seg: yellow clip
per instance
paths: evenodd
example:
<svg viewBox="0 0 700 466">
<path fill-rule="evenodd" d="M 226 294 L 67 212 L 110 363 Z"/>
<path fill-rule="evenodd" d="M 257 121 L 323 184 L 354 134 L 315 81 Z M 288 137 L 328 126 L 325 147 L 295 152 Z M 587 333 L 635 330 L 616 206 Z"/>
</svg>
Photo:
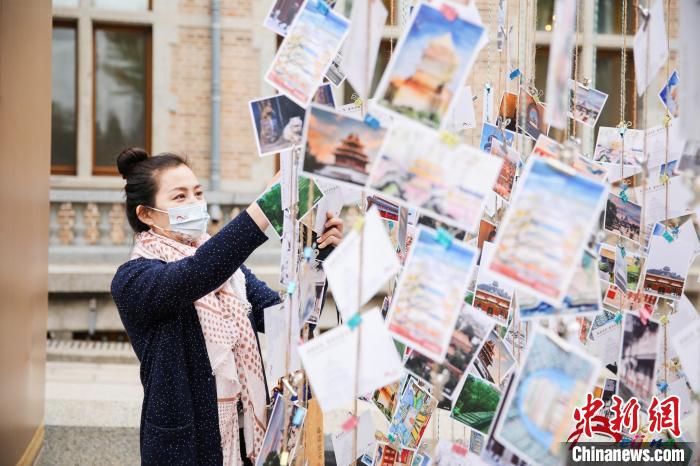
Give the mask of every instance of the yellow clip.
<svg viewBox="0 0 700 466">
<path fill-rule="evenodd" d="M 665 173 L 661 175 L 659 180 L 661 184 L 667 184 L 669 180 L 669 178 L 668 174 Z"/>
<path fill-rule="evenodd" d="M 459 144 L 460 140 L 457 136 L 451 133 L 444 131 L 440 133 L 440 140 L 446 145 L 451 146 L 449 147 L 454 147 Z"/>
<path fill-rule="evenodd" d="M 669 316 L 664 315 L 659 318 L 659 320 L 660 324 L 665 326 L 666 325 L 667 325 L 669 320 L 668 317 Z"/>
<path fill-rule="evenodd" d="M 664 127 L 668 127 L 669 126 L 671 121 L 671 117 L 669 113 L 666 113 L 663 118 L 663 123 Z"/>
<path fill-rule="evenodd" d="M 359 232 L 362 230 L 364 222 L 364 217 L 358 217 L 353 226 L 354 230 L 358 231 Z"/>
<path fill-rule="evenodd" d="M 356 106 L 362 106 L 363 102 L 364 101 L 360 98 L 356 98 L 358 99 L 355 99 L 354 104 Z"/>
<path fill-rule="evenodd" d="M 279 464 L 282 466 L 286 466 L 288 463 L 289 456 L 289 452 L 285 451 L 282 451 L 279 456 Z"/>
</svg>

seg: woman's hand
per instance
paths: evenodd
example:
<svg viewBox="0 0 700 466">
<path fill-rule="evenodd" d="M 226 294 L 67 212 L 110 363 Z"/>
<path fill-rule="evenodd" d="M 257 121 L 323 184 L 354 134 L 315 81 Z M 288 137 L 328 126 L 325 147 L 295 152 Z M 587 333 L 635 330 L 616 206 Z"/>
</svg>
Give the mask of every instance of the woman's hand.
<svg viewBox="0 0 700 466">
<path fill-rule="evenodd" d="M 319 249 L 322 249 L 329 245 L 337 246 L 343 238 L 343 230 L 344 226 L 341 219 L 333 216 L 331 212 L 327 212 L 326 215 L 327 220 L 324 226 L 324 231 L 317 241 Z"/>
</svg>

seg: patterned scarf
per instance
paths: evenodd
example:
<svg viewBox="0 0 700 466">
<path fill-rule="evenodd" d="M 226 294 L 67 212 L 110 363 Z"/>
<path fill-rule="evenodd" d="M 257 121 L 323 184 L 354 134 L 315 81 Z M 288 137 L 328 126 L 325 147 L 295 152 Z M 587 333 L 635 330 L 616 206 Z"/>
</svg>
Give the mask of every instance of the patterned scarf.
<svg viewBox="0 0 700 466">
<path fill-rule="evenodd" d="M 266 426 L 265 395 L 266 391 L 262 371 L 262 365 L 253 328 L 248 317 L 251 307 L 246 297 L 245 276 L 239 268 L 232 277 L 211 293 L 197 300 L 194 304 L 202 328 L 208 355 L 216 381 L 219 425 L 225 466 L 236 466 L 240 458 L 238 415 L 237 404 L 240 398 L 243 408 L 243 426 L 247 452 L 253 463 L 260 449 Z M 135 245 L 131 258 L 143 257 L 171 262 L 193 255 L 198 247 L 210 238 L 205 232 L 193 245 L 184 244 L 150 230 L 136 234 Z"/>
</svg>

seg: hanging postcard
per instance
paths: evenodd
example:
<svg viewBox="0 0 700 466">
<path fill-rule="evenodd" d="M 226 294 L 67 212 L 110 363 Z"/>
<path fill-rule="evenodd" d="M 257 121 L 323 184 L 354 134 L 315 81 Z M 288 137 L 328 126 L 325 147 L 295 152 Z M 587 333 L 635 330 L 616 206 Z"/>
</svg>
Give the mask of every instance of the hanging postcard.
<svg viewBox="0 0 700 466">
<path fill-rule="evenodd" d="M 281 236 L 283 231 L 283 213 L 281 187 L 281 183 L 277 182 L 266 190 L 256 201 L 263 213 L 270 223 L 277 235 Z M 310 178 L 303 176 L 298 176 L 298 205 L 297 220 L 299 220 L 309 212 L 309 207 L 313 208 L 323 196 L 323 194 L 316 184 Z M 311 207 L 307 201 L 311 193 L 312 198 Z"/>
<path fill-rule="evenodd" d="M 493 319 L 500 325 L 506 326 L 510 315 L 510 308 L 515 288 L 508 283 L 499 282 L 498 277 L 493 275 L 487 268 L 480 267 L 477 275 L 474 299 L 473 304 L 474 308 L 478 309 Z M 487 263 L 490 261 L 495 249 L 494 244 L 490 242 L 484 242 L 481 254 L 481 260 Z"/>
<path fill-rule="evenodd" d="M 319 105 L 311 104 L 308 110 L 307 122 L 304 131 L 306 146 L 302 168 L 303 172 L 309 175 L 355 188 L 365 186 L 371 164 L 375 158 L 381 146 L 387 131 L 379 125 L 371 125 L 356 117 L 342 114 Z"/>
<path fill-rule="evenodd" d="M 567 116 L 592 128 L 594 127 L 609 95 L 595 89 L 585 86 L 580 83 L 569 80 L 570 92 L 570 109 Z"/>
<path fill-rule="evenodd" d="M 504 161 L 493 189 L 497 194 L 505 200 L 509 201 L 513 189 L 517 168 L 521 161 L 519 152 L 509 146 L 497 140 L 491 147 L 491 154 L 498 157 Z"/>
<path fill-rule="evenodd" d="M 604 229 L 619 236 L 626 238 L 637 243 L 641 242 L 640 241 L 641 214 L 642 210 L 641 206 L 617 195 L 610 193 L 606 203 Z"/>
<path fill-rule="evenodd" d="M 490 333 L 478 355 L 474 362 L 474 367 L 479 376 L 488 381 L 495 384 L 500 384 L 514 366 L 516 362 L 512 354 L 504 342 L 498 335 L 495 328 Z"/>
<path fill-rule="evenodd" d="M 502 96 L 499 108 L 499 118 L 507 122 L 506 129 L 513 132 L 517 131 L 516 125 L 516 121 L 518 106 L 518 94 L 510 92 L 505 92 Z"/>
<path fill-rule="evenodd" d="M 299 346 L 298 351 L 312 389 L 324 413 L 336 409 L 342 409 L 351 403 L 355 394 L 356 367 L 360 368 L 357 396 L 373 392 L 377 389 L 398 380 L 404 372 L 402 364 L 391 337 L 387 331 L 379 309 L 374 308 L 361 314 L 360 323 L 353 322 L 339 326 Z M 359 350 L 360 361 L 358 365 L 357 358 L 359 341 L 357 327 L 362 326 L 362 338 Z"/>
<path fill-rule="evenodd" d="M 277 153 L 284 150 L 288 150 L 301 143 L 304 123 L 305 110 L 282 94 L 250 101 L 250 112 L 256 137 L 256 142 L 259 155 L 263 156 Z"/>
<path fill-rule="evenodd" d="M 423 388 L 416 382 L 410 382 L 405 388 L 400 398 L 388 429 L 388 434 L 394 437 L 403 447 L 412 448 L 417 447 L 424 433 L 430 419 L 437 406 L 437 400 L 427 390 Z"/>
<path fill-rule="evenodd" d="M 358 1 L 352 2 L 352 12 L 350 20 L 350 30 L 342 48 L 343 64 L 347 80 L 362 99 L 369 96 L 370 87 L 374 74 L 383 30 L 388 13 L 383 1 L 369 1 Z"/>
<path fill-rule="evenodd" d="M 664 1 L 656 0 L 650 8 L 648 17 L 641 16 L 639 27 L 634 38 L 634 72 L 636 80 L 637 95 L 642 96 L 657 74 L 665 64 L 668 56 L 668 39 L 664 15 Z"/>
<path fill-rule="evenodd" d="M 579 406 L 593 387 L 599 371 L 597 360 L 571 347 L 557 336 L 537 326 L 528 344 L 527 352 L 521 363 L 521 370 L 515 375 L 514 388 L 504 403 L 503 412 L 494 430 L 496 438 L 505 446 L 530 464 L 547 465 L 562 464 L 566 463 L 567 447 L 566 440 L 573 427 L 572 407 Z"/>
<path fill-rule="evenodd" d="M 438 0 L 434 0 L 430 5 L 422 1 L 413 8 L 413 13 L 385 71 L 375 94 L 378 104 L 393 112 L 412 119 L 434 129 L 441 128 L 450 112 L 454 97 L 462 86 L 470 69 L 483 45 L 484 27 L 473 20 L 474 13 L 464 6 Z"/>
<path fill-rule="evenodd" d="M 524 132 L 528 136 L 535 140 L 542 134 L 548 134 L 549 124 L 544 119 L 545 106 L 540 102 L 531 94 L 521 87 L 520 92 L 518 105 L 524 108 L 524 113 L 520 117 L 520 121 L 517 127 Z"/>
<path fill-rule="evenodd" d="M 257 457 L 256 466 L 262 466 L 270 464 L 282 464 L 283 458 L 290 462 L 294 457 L 306 415 L 306 409 L 297 405 L 283 396 L 278 394 L 267 427 L 260 451 Z"/>
<path fill-rule="evenodd" d="M 400 264 L 382 221 L 377 212 L 376 208 L 372 208 L 366 213 L 361 232 L 364 237 L 361 245 L 360 232 L 354 229 L 348 234 L 340 244 L 328 257 L 323 264 L 336 306 L 344 321 L 349 321 L 359 308 L 372 298 L 390 278 L 396 275 L 400 268 Z M 358 303 L 359 283 L 360 277 L 362 281 L 362 301 Z M 361 248 L 363 252 L 363 270 L 360 274 L 360 252 Z"/>
<path fill-rule="evenodd" d="M 471 88 L 470 86 L 463 86 L 458 93 L 455 99 L 455 104 L 449 115 L 445 128 L 448 131 L 456 134 L 460 134 L 467 129 L 472 129 L 476 127 L 474 111 L 474 103 Z"/>
<path fill-rule="evenodd" d="M 572 67 L 572 61 L 573 51 L 576 34 L 576 20 L 577 0 L 557 0 L 554 6 L 554 28 L 552 33 L 546 84 L 546 100 L 548 104 L 545 110 L 545 120 L 553 127 L 563 129 L 567 127 L 568 122 L 567 115 L 569 111 L 569 103 L 568 97 L 570 82 L 569 78 Z"/>
<path fill-rule="evenodd" d="M 504 141 L 508 146 L 512 146 L 516 134 L 513 131 L 505 130 L 505 142 L 503 134 L 497 126 L 486 121 L 482 126 L 482 133 L 480 143 L 480 149 L 485 152 L 490 153 L 495 141 L 503 143 Z"/>
<path fill-rule="evenodd" d="M 438 362 L 443 362 L 468 285 L 476 259 L 476 249 L 449 237 L 442 229 L 439 233 L 425 227 L 420 227 L 412 245 L 387 317 L 387 326 L 394 338 Z"/>
<path fill-rule="evenodd" d="M 265 81 L 305 109 L 323 81 L 324 76 L 341 45 L 348 31 L 349 21 L 334 11 L 328 9 L 328 5 L 322 0 L 306 0 L 290 27 L 288 35 L 279 48 L 276 56 L 265 76 Z"/>
<path fill-rule="evenodd" d="M 303 1 L 301 0 L 274 0 L 263 23 L 263 25 L 277 34 L 286 37 L 288 29 L 302 5 Z"/>
<path fill-rule="evenodd" d="M 453 408 L 451 412 L 451 418 L 488 436 L 488 434 L 491 428 L 495 413 L 501 398 L 501 391 L 497 386 L 487 381 L 468 374 L 461 391 L 457 397 Z"/>
<path fill-rule="evenodd" d="M 461 310 L 453 333 L 451 337 L 444 363 L 440 364 L 425 356 L 416 350 L 412 351 L 404 364 L 407 370 L 419 378 L 429 383 L 431 379 L 431 374 L 447 374 L 448 378 L 442 389 L 442 394 L 449 399 L 453 398 L 455 391 L 468 367 L 481 348 L 482 344 L 494 325 L 489 319 L 477 312 L 470 306 L 464 305 Z"/>
<path fill-rule="evenodd" d="M 618 395 L 626 401 L 635 396 L 639 402 L 641 410 L 645 411 L 655 389 L 655 369 L 657 354 L 659 350 L 660 324 L 655 321 L 648 321 L 645 326 L 640 318 L 630 313 L 624 313 L 622 325 L 623 331 L 619 367 L 619 380 Z"/>
<path fill-rule="evenodd" d="M 367 187 L 398 202 L 417 208 L 421 212 L 434 216 L 441 221 L 468 231 L 475 231 L 484 209 L 487 195 L 491 192 L 503 161 L 463 144 L 451 145 L 442 142 L 436 132 L 422 128 L 418 125 L 396 122 L 389 131 L 376 162 L 371 168 Z"/>
<path fill-rule="evenodd" d="M 331 436 L 332 444 L 337 466 L 350 466 L 354 460 L 353 443 L 355 430 L 357 430 L 357 458 L 365 454 L 370 455 L 374 453 L 376 445 L 375 434 L 375 428 L 372 421 L 372 413 L 368 410 L 358 416 L 357 423 L 355 427 L 349 430 L 343 430 Z"/>
<path fill-rule="evenodd" d="M 517 190 L 496 237 L 496 250 L 491 261 L 481 265 L 519 288 L 555 306 L 561 305 L 592 229 L 595 225 L 606 198 L 607 188 L 605 184 L 577 173 L 571 168 L 557 162 L 530 156 L 526 165 Z M 575 217 L 569 214 L 576 212 Z"/>
<path fill-rule="evenodd" d="M 668 238 L 663 236 L 652 235 L 649 244 L 649 254 L 647 259 L 642 292 L 667 299 L 676 300 L 680 299 L 688 276 L 688 272 L 694 256 L 695 244 L 681 239 Z"/>
<path fill-rule="evenodd" d="M 659 93 L 659 97 L 662 103 L 668 112 L 673 118 L 677 118 L 679 115 L 679 104 L 680 100 L 679 95 L 679 76 L 677 70 L 674 70 L 669 77 L 667 82 Z"/>
</svg>

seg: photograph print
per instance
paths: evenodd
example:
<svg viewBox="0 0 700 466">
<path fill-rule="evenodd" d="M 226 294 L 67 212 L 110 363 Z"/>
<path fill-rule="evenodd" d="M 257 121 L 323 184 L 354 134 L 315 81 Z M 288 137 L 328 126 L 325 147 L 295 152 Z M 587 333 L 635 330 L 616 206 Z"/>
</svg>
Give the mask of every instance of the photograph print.
<svg viewBox="0 0 700 466">
<path fill-rule="evenodd" d="M 605 216 L 604 229 L 610 232 L 638 243 L 640 238 L 641 216 L 642 207 L 639 205 L 628 200 L 624 200 L 620 196 L 610 193 L 607 200 L 605 211 Z"/>
<path fill-rule="evenodd" d="M 671 116 L 675 118 L 679 116 L 679 76 L 677 70 L 674 70 L 664 87 L 663 87 L 659 93 L 659 97 Z"/>
<path fill-rule="evenodd" d="M 520 89 L 519 106 L 524 108 L 525 114 L 521 116 L 521 120 L 518 127 L 527 135 L 536 141 L 541 134 L 547 135 L 549 126 L 544 119 L 545 108 L 543 104 L 537 101 L 532 94 L 522 88 Z"/>
<path fill-rule="evenodd" d="M 483 379 L 478 378 L 471 374 L 467 374 L 466 379 L 461 391 L 456 399 L 454 406 L 451 413 L 451 417 L 455 420 L 466 425 L 471 428 L 487 435 L 491 429 L 495 415 L 501 396 L 501 392 L 497 386 Z"/>
<path fill-rule="evenodd" d="M 570 87 L 569 91 L 570 93 L 569 117 L 590 127 L 594 127 L 609 95 L 595 89 L 587 87 L 580 83 L 569 80 Z"/>
<path fill-rule="evenodd" d="M 304 124 L 305 110 L 285 96 L 279 94 L 270 97 L 254 100 L 249 103 L 250 111 L 259 155 L 262 156 L 274 154 L 284 150 L 288 150 L 301 143 Z"/>
<path fill-rule="evenodd" d="M 510 351 L 503 341 L 497 334 L 495 328 L 489 334 L 474 362 L 474 366 L 479 376 L 494 384 L 500 384 L 504 378 L 515 364 L 515 360 Z"/>
<path fill-rule="evenodd" d="M 363 187 L 367 181 L 371 165 L 382 145 L 386 132 L 385 128 L 379 127 L 375 128 L 367 124 L 362 120 L 350 115 L 338 113 L 328 108 L 315 104 L 310 104 L 308 111 L 306 129 L 306 148 L 303 160 L 302 170 L 309 175 L 337 183 L 341 183 L 356 187 Z"/>
<path fill-rule="evenodd" d="M 438 6 L 441 2 L 430 4 L 420 2 L 413 10 L 413 14 L 374 95 L 378 103 L 392 112 L 408 117 L 434 129 L 441 128 L 449 114 L 452 101 L 463 82 L 483 43 L 484 28 L 467 19 L 466 7 L 452 4 L 449 11 Z"/>
</svg>

